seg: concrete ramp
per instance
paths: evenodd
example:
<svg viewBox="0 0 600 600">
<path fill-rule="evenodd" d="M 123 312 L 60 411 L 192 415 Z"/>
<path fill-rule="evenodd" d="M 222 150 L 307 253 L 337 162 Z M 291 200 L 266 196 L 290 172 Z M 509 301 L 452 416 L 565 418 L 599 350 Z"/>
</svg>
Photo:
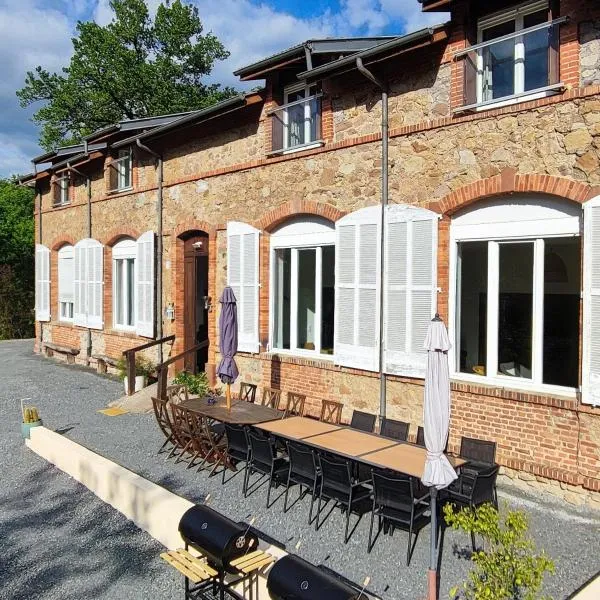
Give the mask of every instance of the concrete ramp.
<svg viewBox="0 0 600 600">
<path fill-rule="evenodd" d="M 151 397 L 156 397 L 157 391 L 157 383 L 153 383 L 140 391 L 130 396 L 125 395 L 118 399 L 109 403 L 109 406 L 121 408 L 131 413 L 145 413 L 152 412 L 153 409 Z"/>
</svg>

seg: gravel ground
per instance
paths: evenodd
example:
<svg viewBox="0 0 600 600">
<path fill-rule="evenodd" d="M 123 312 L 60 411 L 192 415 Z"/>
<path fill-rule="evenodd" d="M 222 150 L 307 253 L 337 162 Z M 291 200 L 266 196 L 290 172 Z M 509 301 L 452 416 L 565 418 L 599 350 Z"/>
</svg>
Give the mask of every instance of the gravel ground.
<svg viewBox="0 0 600 600">
<path fill-rule="evenodd" d="M 61 364 L 32 355 L 32 342 L 1 342 L 0 347 L 0 378 L 5 399 L 30 396 L 40 409 L 46 425 L 192 501 L 202 501 L 210 493 L 209 505 L 234 519 L 247 521 L 256 516 L 255 527 L 292 551 L 300 540 L 299 554 L 316 564 L 322 564 L 359 583 L 367 576 L 371 577 L 370 589 L 385 600 L 412 600 L 424 596 L 429 544 L 429 527 L 418 538 L 410 567 L 405 566 L 407 534 L 401 531 L 379 538 L 371 554 L 367 554 L 368 515 L 361 520 L 347 546 L 343 544 L 343 518 L 336 509 L 317 532 L 307 525 L 308 499 L 298 503 L 285 515 L 281 498 L 269 510 L 265 510 L 266 488 L 261 487 L 245 500 L 241 492 L 241 476 L 235 476 L 222 487 L 220 477 L 212 477 L 155 455 L 163 440 L 152 415 L 129 414 L 110 418 L 96 412 L 121 395 L 121 384 L 82 369 Z M 18 455 L 7 451 L 11 440 L 18 441 L 18 413 L 15 402 L 0 401 L 0 409 L 7 414 L 0 425 L 7 430 L 0 441 L 6 447 L 2 453 L 7 484 L 0 491 L 0 498 L 9 508 L 0 515 L 0 535 L 8 536 L 9 566 L 0 565 L 2 579 L 7 578 L 12 598 L 20 598 L 24 584 L 41 581 L 51 586 L 44 596 L 121 598 L 124 590 L 128 598 L 170 598 L 181 585 L 157 558 L 159 546 L 115 512 L 101 506 L 97 499 L 67 477 L 41 463 L 38 458 L 18 444 Z M 584 509 L 566 508 L 552 499 L 535 497 L 507 489 L 500 491 L 501 500 L 528 512 L 533 539 L 556 561 L 556 574 L 547 578 L 546 592 L 556 600 L 564 599 L 600 570 L 600 514 Z M 470 541 L 466 535 L 448 530 L 444 541 L 440 598 L 448 598 L 448 590 L 468 574 Z M 96 549 L 91 573 L 89 561 L 82 561 L 78 549 L 93 544 Z M 53 542 L 39 550 L 31 547 L 42 531 Z M 87 584 L 97 594 L 74 593 Z M 14 522 L 24 523 L 16 529 Z"/>
</svg>

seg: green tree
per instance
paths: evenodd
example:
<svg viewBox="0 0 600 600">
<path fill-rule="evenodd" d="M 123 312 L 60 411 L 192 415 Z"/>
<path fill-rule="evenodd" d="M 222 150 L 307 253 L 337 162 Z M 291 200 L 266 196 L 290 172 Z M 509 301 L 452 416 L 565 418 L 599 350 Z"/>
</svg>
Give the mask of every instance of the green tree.
<svg viewBox="0 0 600 600">
<path fill-rule="evenodd" d="M 68 67 L 63 68 L 61 73 L 51 73 L 39 66 L 26 76 L 25 85 L 17 94 L 23 107 L 42 101 L 44 105 L 34 114 L 33 121 L 41 126 L 40 145 L 48 151 L 59 145 L 78 141 L 95 130 L 121 120 L 188 111 L 204 108 L 236 93 L 232 88 L 202 82 L 203 78 L 211 73 L 215 61 L 226 59 L 230 55 L 213 33 L 203 34 L 203 26 L 197 8 L 179 0 L 161 2 L 152 20 L 144 0 L 111 0 L 110 5 L 114 13 L 112 22 L 103 27 L 94 22 L 78 22 L 73 43 L 74 52 Z"/>
<path fill-rule="evenodd" d="M 33 333 L 34 279 L 34 192 L 30 188 L 26 188 L 6 180 L 0 180 L 0 339 L 31 337 Z"/>
</svg>

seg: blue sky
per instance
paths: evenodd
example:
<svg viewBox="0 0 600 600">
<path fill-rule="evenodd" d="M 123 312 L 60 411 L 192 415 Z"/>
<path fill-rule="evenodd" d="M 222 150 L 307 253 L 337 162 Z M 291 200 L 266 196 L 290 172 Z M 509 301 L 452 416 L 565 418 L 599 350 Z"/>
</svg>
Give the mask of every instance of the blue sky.
<svg viewBox="0 0 600 600">
<path fill-rule="evenodd" d="M 307 39 L 320 37 L 395 34 L 405 33 L 446 19 L 445 14 L 423 15 L 416 0 L 188 0 L 198 6 L 206 30 L 213 30 L 231 53 L 230 59 L 215 65 L 211 80 L 243 88 L 232 74 L 235 69 Z M 0 177 L 31 171 L 30 159 L 41 152 L 37 144 L 38 131 L 30 119 L 34 109 L 20 109 L 15 93 L 23 84 L 26 72 L 40 65 L 51 71 L 57 71 L 68 63 L 72 50 L 71 40 L 77 20 L 93 19 L 104 25 L 112 19 L 108 0 L 0 0 L 0 157 Z M 150 10 L 154 11 L 160 0 L 146 0 Z"/>
</svg>

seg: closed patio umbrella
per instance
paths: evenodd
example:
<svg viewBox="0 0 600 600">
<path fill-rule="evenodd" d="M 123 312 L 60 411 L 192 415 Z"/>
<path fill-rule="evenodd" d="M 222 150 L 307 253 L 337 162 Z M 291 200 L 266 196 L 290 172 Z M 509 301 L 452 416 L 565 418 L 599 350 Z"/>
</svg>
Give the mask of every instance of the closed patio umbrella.
<svg viewBox="0 0 600 600">
<path fill-rule="evenodd" d="M 429 576 L 429 600 L 437 600 L 437 491 L 446 487 L 456 479 L 457 475 L 444 453 L 448 437 L 450 416 L 450 390 L 448 356 L 450 343 L 446 327 L 437 313 L 429 326 L 424 346 L 428 353 L 424 398 L 424 435 L 427 454 L 422 481 L 424 485 L 430 488 L 431 502 L 431 550 Z"/>
<path fill-rule="evenodd" d="M 231 287 L 225 287 L 219 301 L 221 304 L 221 311 L 219 319 L 220 343 L 220 350 L 222 357 L 217 369 L 217 374 L 222 382 L 226 385 L 226 390 L 227 408 L 231 409 L 231 391 L 230 387 L 235 381 L 239 373 L 234 357 L 237 352 L 238 342 L 237 307 L 235 295 Z"/>
</svg>

